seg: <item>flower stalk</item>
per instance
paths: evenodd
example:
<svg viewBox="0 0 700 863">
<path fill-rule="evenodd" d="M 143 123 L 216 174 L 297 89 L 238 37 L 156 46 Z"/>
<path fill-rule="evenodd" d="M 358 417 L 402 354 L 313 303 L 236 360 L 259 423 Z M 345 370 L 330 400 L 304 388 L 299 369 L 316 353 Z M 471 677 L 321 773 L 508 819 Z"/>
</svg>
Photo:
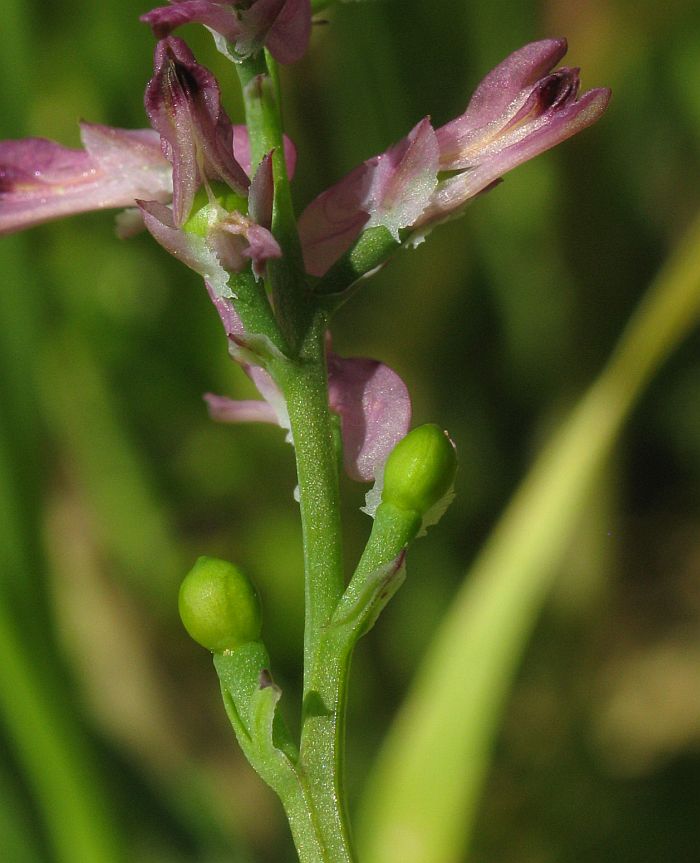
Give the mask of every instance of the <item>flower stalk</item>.
<svg viewBox="0 0 700 863">
<path fill-rule="evenodd" d="M 325 0 L 172 0 L 142 16 L 159 40 L 144 106 L 154 129 L 130 131 L 82 125 L 84 150 L 71 150 L 42 139 L 0 143 L 0 232 L 15 230 L 71 213 L 111 206 L 129 207 L 119 224 L 122 236 L 144 227 L 172 254 L 201 276 L 225 329 L 230 355 L 254 382 L 264 400 L 237 401 L 209 394 L 205 397 L 214 420 L 274 422 L 288 430 L 295 452 L 304 554 L 305 606 L 303 697 L 300 740 L 293 739 L 276 708 L 282 693 L 273 681 L 255 586 L 235 565 L 203 556 L 185 581 L 180 596 L 180 614 L 191 637 L 213 652 L 225 707 L 241 748 L 256 771 L 281 797 L 302 863 L 351 863 L 354 859 L 343 786 L 346 699 L 352 651 L 403 582 L 406 548 L 440 517 L 451 498 L 456 462 L 453 444 L 438 426 L 428 424 L 410 432 L 411 400 L 399 376 L 380 361 L 336 356 L 330 348 L 329 317 L 359 279 L 369 276 L 403 246 L 420 241 L 437 224 L 458 215 L 472 198 L 492 187 L 504 173 L 588 126 L 605 110 L 610 92 L 596 89 L 578 97 L 578 69 L 553 69 L 566 52 L 565 40 L 543 40 L 516 51 L 485 78 L 463 114 L 438 130 L 425 116 L 401 141 L 366 161 L 312 201 L 297 221 L 289 188 L 296 152 L 284 135 L 277 63 L 299 60 L 308 46 L 312 13 L 332 4 Z M 216 79 L 172 31 L 187 23 L 202 23 L 212 31 L 217 49 L 234 62 L 243 95 L 247 127 L 234 126 L 225 112 Z M 377 482 L 365 509 L 375 521 L 367 545 L 347 586 L 344 579 L 338 471 L 341 462 L 351 479 Z"/>
</svg>

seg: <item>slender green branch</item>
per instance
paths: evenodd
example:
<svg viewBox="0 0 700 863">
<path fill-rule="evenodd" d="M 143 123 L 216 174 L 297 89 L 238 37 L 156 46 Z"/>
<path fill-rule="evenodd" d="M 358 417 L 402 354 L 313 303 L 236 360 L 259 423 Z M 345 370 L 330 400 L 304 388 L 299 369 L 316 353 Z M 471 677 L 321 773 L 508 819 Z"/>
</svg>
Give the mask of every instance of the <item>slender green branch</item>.
<svg viewBox="0 0 700 863">
<path fill-rule="evenodd" d="M 293 349 L 298 349 L 303 339 L 309 320 L 307 305 L 305 301 L 306 288 L 302 255 L 296 225 L 284 150 L 283 126 L 279 98 L 279 86 L 274 60 L 261 54 L 256 58 L 236 65 L 242 87 L 251 151 L 251 171 L 254 172 L 264 155 L 271 152 L 274 183 L 274 195 L 272 231 L 282 250 L 282 258 L 268 262 L 268 275 L 273 303 L 281 329 Z"/>
</svg>

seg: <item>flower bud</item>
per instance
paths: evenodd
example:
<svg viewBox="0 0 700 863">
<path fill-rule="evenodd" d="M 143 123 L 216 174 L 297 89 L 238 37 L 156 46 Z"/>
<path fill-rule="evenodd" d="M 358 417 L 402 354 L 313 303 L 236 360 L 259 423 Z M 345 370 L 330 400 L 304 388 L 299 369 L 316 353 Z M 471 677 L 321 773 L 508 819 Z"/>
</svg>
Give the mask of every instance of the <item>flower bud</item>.
<svg viewBox="0 0 700 863">
<path fill-rule="evenodd" d="M 220 653 L 259 639 L 261 631 L 261 608 L 257 593 L 250 579 L 231 563 L 216 558 L 201 556 L 184 580 L 180 588 L 178 602 L 179 613 L 183 624 L 190 636 L 202 646 L 215 653 Z"/>
<path fill-rule="evenodd" d="M 209 191 L 203 187 L 196 192 L 189 216 L 182 227 L 185 232 L 205 238 L 209 235 L 212 227 L 220 218 L 222 209 L 228 212 L 236 211 L 246 214 L 248 207 L 247 199 L 237 194 L 221 183 L 213 181 L 209 185 Z"/>
<path fill-rule="evenodd" d="M 423 516 L 449 492 L 455 477 L 457 463 L 454 446 L 447 434 L 436 424 L 425 424 L 409 432 L 395 447 L 387 459 L 384 471 L 382 504 L 391 504 L 401 510 L 411 511 Z"/>
</svg>

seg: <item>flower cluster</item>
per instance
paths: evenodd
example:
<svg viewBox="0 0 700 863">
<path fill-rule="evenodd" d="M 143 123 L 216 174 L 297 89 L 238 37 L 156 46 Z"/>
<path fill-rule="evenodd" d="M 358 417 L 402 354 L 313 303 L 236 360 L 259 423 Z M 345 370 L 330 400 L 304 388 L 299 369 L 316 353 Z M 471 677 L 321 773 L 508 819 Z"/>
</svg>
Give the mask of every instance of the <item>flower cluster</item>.
<svg viewBox="0 0 700 863">
<path fill-rule="evenodd" d="M 235 357 L 258 387 L 265 402 L 234 402 L 220 397 L 206 396 L 213 418 L 230 422 L 255 420 L 288 426 L 283 397 L 266 369 L 265 359 L 250 348 L 257 333 L 246 333 L 237 312 L 233 275 L 250 271 L 258 279 L 265 279 L 268 263 L 283 254 L 271 227 L 275 194 L 271 152 L 252 165 L 246 127 L 233 125 L 222 106 L 217 80 L 171 32 L 185 23 L 201 23 L 213 33 L 217 47 L 232 60 L 243 63 L 265 48 L 281 63 L 298 61 L 307 48 L 311 25 L 310 0 L 173 0 L 143 16 L 157 37 L 153 75 L 146 89 L 145 106 L 152 129 L 130 131 L 83 123 L 81 129 L 84 150 L 73 150 L 42 138 L 0 142 L 0 233 L 7 233 L 75 213 L 106 208 L 128 208 L 117 222 L 122 236 L 144 226 L 162 246 L 202 276 L 225 327 Z M 510 55 L 481 82 L 463 114 L 437 129 L 424 117 L 403 140 L 367 161 L 313 200 L 300 216 L 298 224 L 303 260 L 310 287 L 377 229 L 396 247 L 420 240 L 435 225 L 460 213 L 472 198 L 493 186 L 507 171 L 568 138 L 598 119 L 606 108 L 610 91 L 596 88 L 579 97 L 578 69 L 554 68 L 567 51 L 564 39 L 534 42 Z M 327 352 L 330 408 L 341 417 L 346 469 L 355 479 L 370 480 L 377 474 L 394 444 L 408 431 L 411 404 L 402 380 L 383 364 L 367 359 L 344 359 Z M 288 176 L 293 174 L 296 155 L 291 141 L 284 144 Z M 366 270 L 385 261 L 373 258 Z"/>
</svg>

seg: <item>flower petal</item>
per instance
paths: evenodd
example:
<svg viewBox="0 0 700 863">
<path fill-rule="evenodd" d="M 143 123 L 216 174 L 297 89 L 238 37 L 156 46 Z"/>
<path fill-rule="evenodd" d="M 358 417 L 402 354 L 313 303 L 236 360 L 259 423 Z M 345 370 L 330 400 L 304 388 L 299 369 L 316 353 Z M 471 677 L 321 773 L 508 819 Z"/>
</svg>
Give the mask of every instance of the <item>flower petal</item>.
<svg viewBox="0 0 700 863">
<path fill-rule="evenodd" d="M 241 32 L 241 26 L 238 18 L 233 9 L 231 4 L 206 0 L 180 0 L 173 5 L 156 8 L 140 17 L 141 21 L 152 27 L 155 37 L 161 39 L 168 35 L 179 26 L 190 23 L 199 23 L 218 33 L 226 39 L 233 42 L 237 39 Z"/>
<path fill-rule="evenodd" d="M 302 57 L 308 45 L 311 27 L 311 11 L 310 0 L 256 0 L 236 13 L 232 7 L 242 5 L 239 0 L 224 2 L 213 0 L 172 0 L 173 5 L 156 8 L 139 19 L 150 25 L 158 38 L 163 38 L 179 26 L 189 23 L 201 23 L 213 33 L 218 50 L 234 62 L 251 56 L 266 46 L 277 60 L 285 64 L 294 62 Z"/>
<path fill-rule="evenodd" d="M 206 402 L 211 418 L 217 422 L 234 423 L 261 422 L 278 425 L 277 417 L 273 409 L 267 402 L 259 400 L 233 400 L 223 396 L 207 393 L 203 397 Z"/>
<path fill-rule="evenodd" d="M 372 481 L 395 445 L 410 430 L 411 404 L 407 388 L 397 373 L 381 362 L 365 358 L 342 358 L 329 352 L 328 357 L 329 389 L 330 406 L 341 418 L 345 468 L 350 477 L 359 481 Z"/>
<path fill-rule="evenodd" d="M 101 209 L 133 206 L 137 197 L 166 201 L 172 192 L 171 167 L 161 152 L 157 135 L 150 130 L 125 130 L 83 123 L 80 128 L 87 151 L 69 148 L 42 138 L 0 142 L 0 233 L 12 232 L 67 215 Z"/>
<path fill-rule="evenodd" d="M 274 58 L 284 64 L 291 64 L 301 59 L 308 48 L 311 30 L 311 7 L 310 0 L 286 0 L 285 4 L 267 33 L 265 41 L 266 46 Z"/>
<path fill-rule="evenodd" d="M 307 270 L 311 275 L 322 276 L 339 257 L 350 248 L 364 228 L 385 226 L 398 241 L 399 230 L 411 225 L 420 217 L 436 188 L 439 156 L 437 140 L 429 120 L 425 118 L 401 141 L 385 152 L 366 161 L 338 183 L 319 195 L 304 211 L 299 220 L 299 230 Z"/>
<path fill-rule="evenodd" d="M 251 177 L 252 171 L 251 164 L 250 145 L 247 126 L 239 124 L 233 124 L 233 145 L 234 155 L 237 161 L 242 167 L 248 176 Z M 297 157 L 296 149 L 291 139 L 284 135 L 284 149 L 288 179 L 292 180 L 295 172 Z"/>
<path fill-rule="evenodd" d="M 248 185 L 248 177 L 233 156 L 233 131 L 229 120 L 221 105 L 218 83 L 209 70 L 197 63 L 191 51 L 183 41 L 174 37 L 169 37 L 157 43 L 154 60 L 154 74 L 146 89 L 145 106 L 153 127 L 160 133 L 166 154 L 173 163 L 173 209 L 176 225 L 182 225 L 189 216 L 196 191 L 206 179 L 219 180 L 226 183 L 237 193 L 245 195 Z"/>
<path fill-rule="evenodd" d="M 564 107 L 552 112 L 540 122 L 514 136 L 508 146 L 496 149 L 492 154 L 486 153 L 481 163 L 441 183 L 429 207 L 416 226 L 421 227 L 434 221 L 443 219 L 460 210 L 466 202 L 489 187 L 500 177 L 517 166 L 562 142 L 598 120 L 607 107 L 610 97 L 610 91 L 606 89 L 595 89 L 588 92 L 577 101 L 572 101 Z"/>
<path fill-rule="evenodd" d="M 196 272 L 203 276 L 217 297 L 231 297 L 233 293 L 229 285 L 229 275 L 222 266 L 216 253 L 202 236 L 183 231 L 176 226 L 172 210 L 167 206 L 151 201 L 136 201 L 142 212 L 145 225 L 154 238 L 170 253 Z"/>
<path fill-rule="evenodd" d="M 567 51 L 566 39 L 548 39 L 529 44 L 511 54 L 488 74 L 477 87 L 464 113 L 436 131 L 440 147 L 442 166 L 449 165 L 455 156 L 487 127 L 493 123 L 498 123 L 507 112 L 512 112 L 525 97 L 525 93 L 560 61 Z"/>
</svg>

